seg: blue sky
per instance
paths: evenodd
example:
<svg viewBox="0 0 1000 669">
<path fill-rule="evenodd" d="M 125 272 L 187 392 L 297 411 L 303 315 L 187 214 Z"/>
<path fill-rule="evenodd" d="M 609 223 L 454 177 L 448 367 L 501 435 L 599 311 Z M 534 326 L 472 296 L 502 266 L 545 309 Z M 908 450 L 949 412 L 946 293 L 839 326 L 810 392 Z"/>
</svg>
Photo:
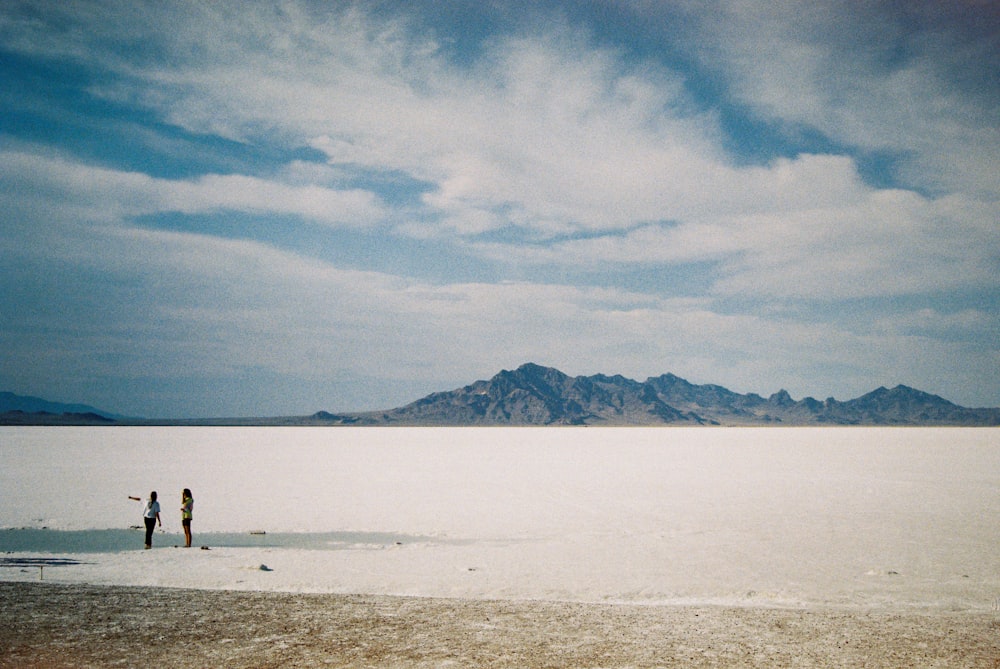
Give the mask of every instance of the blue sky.
<svg viewBox="0 0 1000 669">
<path fill-rule="evenodd" d="M 1000 13 L 993 2 L 578 1 L 574 2 L 28 2 L 6 1 L 0 13 L 0 389 L 150 417 L 268 415 L 392 408 L 437 390 L 454 388 L 530 361 L 578 374 L 617 373 L 640 380 L 670 371 L 695 383 L 718 383 L 740 392 L 846 399 L 901 382 L 969 406 L 1000 406 Z"/>
</svg>

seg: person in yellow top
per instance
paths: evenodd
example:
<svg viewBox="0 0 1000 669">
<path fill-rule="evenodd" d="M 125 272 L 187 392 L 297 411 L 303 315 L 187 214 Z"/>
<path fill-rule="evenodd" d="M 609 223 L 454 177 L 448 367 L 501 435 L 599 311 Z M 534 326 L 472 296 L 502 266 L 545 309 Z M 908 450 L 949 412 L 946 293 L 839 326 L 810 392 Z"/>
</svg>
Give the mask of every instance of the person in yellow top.
<svg viewBox="0 0 1000 669">
<path fill-rule="evenodd" d="M 191 525 L 194 500 L 190 489 L 185 488 L 182 493 L 182 504 L 181 508 L 182 516 L 182 525 L 185 537 L 185 547 L 190 547 L 192 542 Z"/>
</svg>

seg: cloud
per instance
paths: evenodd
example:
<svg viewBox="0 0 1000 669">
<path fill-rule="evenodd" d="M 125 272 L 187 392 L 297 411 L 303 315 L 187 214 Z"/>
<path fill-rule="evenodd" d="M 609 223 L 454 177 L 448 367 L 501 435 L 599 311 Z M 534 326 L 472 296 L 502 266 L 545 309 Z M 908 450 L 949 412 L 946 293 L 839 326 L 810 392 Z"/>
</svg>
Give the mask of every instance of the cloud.
<svg viewBox="0 0 1000 669">
<path fill-rule="evenodd" d="M 531 359 L 572 373 L 619 372 L 638 378 L 668 370 L 745 391 L 835 394 L 844 398 L 896 380 L 948 378 L 988 395 L 988 383 L 974 377 L 996 359 L 987 308 L 942 307 L 950 293 L 995 295 L 998 205 L 995 83 L 949 75 L 974 58 L 995 56 L 981 35 L 953 21 L 937 32 L 920 12 L 912 35 L 888 5 L 864 3 L 857 17 L 842 3 L 725 3 L 627 3 L 663 49 L 612 46 L 600 26 L 587 27 L 553 11 L 532 26 L 505 24 L 460 55 L 450 47 L 446 28 L 431 31 L 404 7 L 317 3 L 55 4 L 40 13 L 34 3 L 10 3 L 0 13 L 0 44 L 10 52 L 71 66 L 94 101 L 125 114 L 115 120 L 174 148 L 197 146 L 204 156 L 219 139 L 272 156 L 268 165 L 229 158 L 227 171 L 194 159 L 178 179 L 59 148 L 5 139 L 0 151 L 6 280 L 5 355 L 55 379 L 74 362 L 78 377 L 164 378 L 185 374 L 312 380 L 380 368 L 397 380 L 469 380 Z M 725 114 L 746 113 L 784 143 L 769 156 L 737 156 Z M 240 221 L 244 214 L 288 229 L 268 240 L 218 238 L 198 222 Z M 865 171 L 865 163 L 883 152 L 896 171 L 878 184 Z M 305 259 L 287 239 L 308 226 L 319 251 Z M 157 218 L 185 220 L 187 233 L 155 228 Z M 38 338 L 52 338 L 46 358 L 31 358 Z M 914 304 L 878 309 L 901 296 Z"/>
<path fill-rule="evenodd" d="M 962 379 L 960 359 L 968 356 L 964 343 L 931 339 L 902 322 L 894 329 L 868 330 L 759 314 L 722 314 L 707 299 L 663 299 L 645 292 L 534 283 L 467 283 L 435 285 L 384 273 L 346 270 L 254 242 L 117 226 L 75 226 L 64 223 L 58 262 L 47 252 L 44 278 L 32 269 L 34 287 L 28 307 L 14 305 L 20 318 L 5 325 L 5 361 L 26 358 L 37 376 L 168 380 L 177 377 L 240 378 L 261 373 L 316 383 L 361 367 L 390 369 L 397 380 L 455 379 L 462 383 L 529 360 L 556 365 L 571 373 L 619 372 L 637 378 L 672 370 L 699 382 L 725 381 L 736 390 L 768 393 L 785 386 L 798 395 L 824 393 L 850 398 L 882 383 L 887 368 L 904 380 L 918 377 L 928 367 L 943 378 Z M 7 300 L 22 277 L 17 264 L 8 268 Z M 836 368 L 838 383 L 816 382 L 816 370 Z M 68 316 L 73 321 L 74 336 L 66 339 L 60 331 Z M 980 320 L 961 317 L 963 327 L 981 327 Z M 47 341 L 43 356 L 32 342 Z M 87 278 L 97 272 L 104 278 L 98 284 Z"/>
<path fill-rule="evenodd" d="M 10 150 L 0 152 L 0 172 L 8 186 L 7 198 L 14 205 L 30 198 L 33 207 L 42 207 L 65 218 L 73 217 L 86 222 L 121 222 L 130 218 L 173 212 L 188 214 L 231 212 L 292 215 L 335 226 L 363 226 L 375 223 L 384 217 L 385 209 L 373 193 L 358 189 L 342 190 L 315 185 L 297 185 L 243 175 L 206 175 L 192 179 L 176 180 L 154 178 L 142 173 L 123 171 L 89 165 L 58 156 Z"/>
<path fill-rule="evenodd" d="M 474 219 L 471 230 L 482 230 L 483 215 L 500 207 L 522 213 L 521 225 L 544 230 L 623 228 L 637 219 L 659 218 L 663 205 L 695 187 L 699 174 L 717 167 L 713 158 L 715 127 L 711 117 L 693 113 L 675 74 L 649 65 L 632 72 L 614 52 L 597 49 L 568 28 L 555 28 L 549 35 L 500 37 L 490 42 L 483 58 L 470 67 L 452 62 L 431 41 L 409 33 L 404 19 L 377 18 L 349 9 L 318 16 L 287 2 L 280 12 L 251 7 L 236 13 L 202 8 L 192 16 L 166 14 L 159 19 L 175 27 L 169 33 L 137 34 L 135 25 L 123 24 L 96 32 L 123 45 L 134 39 L 154 39 L 152 47 L 165 53 L 162 61 L 136 61 L 122 46 L 118 62 L 103 54 L 120 77 L 90 90 L 113 101 L 138 101 L 173 123 L 197 133 L 212 133 L 237 140 L 282 141 L 321 149 L 333 163 L 369 169 L 397 170 L 437 185 L 424 202 L 446 220 Z M 78 45 L 72 52 L 82 59 L 87 45 Z M 198 60 L 185 56 L 197 44 Z M 89 26 L 87 16 L 74 17 Z"/>
<path fill-rule="evenodd" d="M 750 315 L 716 313 L 708 300 L 660 298 L 645 292 L 529 282 L 431 284 L 384 273 L 348 270 L 254 242 L 117 225 L 86 225 L 77 220 L 78 209 L 65 209 L 39 233 L 33 220 L 9 231 L 6 276 L 6 300 L 19 299 L 16 287 L 30 280 L 33 291 L 9 309 L 21 315 L 6 325 L 5 360 L 24 359 L 37 376 L 169 380 L 180 373 L 187 377 L 239 378 L 256 370 L 313 381 L 356 369 L 358 361 L 392 370 L 396 379 L 456 378 L 466 382 L 471 369 L 485 375 L 529 359 L 554 364 L 572 373 L 615 371 L 638 377 L 669 370 L 681 371 L 703 381 L 715 381 L 723 374 L 744 389 L 757 390 L 808 376 L 794 360 L 835 360 L 844 347 L 861 347 L 859 335 Z M 121 203 L 140 200 L 126 186 L 142 194 L 157 193 L 157 181 L 55 160 L 44 169 L 65 196 L 68 181 L 87 193 L 95 182 L 108 188 L 94 196 L 116 192 Z M 21 168 L 37 163 L 23 159 L 1 162 Z M 72 338 L 61 332 L 68 318 L 74 324 Z M 864 342 L 866 351 L 877 351 L 888 344 Z M 777 375 L 772 361 L 777 345 L 781 364 Z M 135 210 L 120 203 L 115 210 L 132 216 Z M 36 341 L 49 342 L 41 356 Z M 865 352 L 859 364 L 876 354 Z"/>
<path fill-rule="evenodd" d="M 741 389 L 766 392 L 780 385 L 813 390 L 806 366 L 838 361 L 845 347 L 857 350 L 856 367 L 833 392 L 856 388 L 857 376 L 870 380 L 866 366 L 892 349 L 892 342 L 828 328 L 749 315 L 716 314 L 707 301 L 662 298 L 622 290 L 525 283 L 431 285 L 381 273 L 345 270 L 256 243 L 153 230 L 105 227 L 79 230 L 58 266 L 48 260 L 53 276 L 38 281 L 32 307 L 7 328 L 6 360 L 32 355 L 31 367 L 41 376 L 57 378 L 68 370 L 91 378 L 168 379 L 178 376 L 239 378 L 254 369 L 314 381 L 358 367 L 385 366 L 399 379 L 455 378 L 467 383 L 471 369 L 485 375 L 529 359 L 557 365 L 572 373 L 619 372 L 639 378 L 674 369 L 706 382 L 725 376 Z M 64 290 L 96 270 L 116 281 L 99 283 L 99 292 Z M 43 354 L 25 338 L 12 336 L 29 332 L 49 344 Z M 65 339 L 59 332 L 69 311 L 76 335 Z"/>
<path fill-rule="evenodd" d="M 688 47 L 706 67 L 726 77 L 735 98 L 766 118 L 786 124 L 790 133 L 799 128 L 814 128 L 841 144 L 896 156 L 899 162 L 898 177 L 905 183 L 935 192 L 958 192 L 994 198 L 1000 193 L 996 147 L 1000 145 L 1000 89 L 994 75 L 1000 62 L 995 36 L 1000 17 L 989 3 L 895 3 L 839 1 L 820 4 L 790 0 L 768 3 L 723 0 L 695 16 L 700 28 L 688 38 Z"/>
<path fill-rule="evenodd" d="M 805 154 L 764 165 L 736 166 L 720 148 L 720 129 L 713 114 L 695 110 L 676 73 L 650 62 L 633 63 L 614 51 L 595 47 L 585 34 L 562 23 L 534 34 L 496 37 L 472 67 L 450 61 L 434 41 L 410 33 L 407 22 L 346 10 L 324 18 L 288 11 L 269 18 L 250 10 L 239 17 L 209 13 L 199 21 L 235 20 L 205 59 L 144 70 L 148 103 L 159 105 L 167 118 L 188 128 L 240 138 L 275 134 L 320 150 L 341 168 L 398 171 L 429 183 L 418 219 L 401 221 L 397 233 L 428 239 L 467 238 L 471 250 L 546 262 L 684 263 L 715 259 L 723 270 L 715 289 L 724 294 L 748 290 L 769 295 L 829 299 L 903 293 L 987 282 L 994 242 L 971 213 L 996 218 L 996 208 L 975 195 L 992 189 L 995 127 L 983 124 L 958 91 L 948 87 L 920 50 L 895 70 L 881 65 L 882 52 L 844 58 L 844 44 L 819 40 L 825 27 L 839 34 L 855 21 L 834 7 L 796 20 L 797 14 L 728 3 L 722 15 L 732 22 L 711 21 L 707 48 L 722 55 L 738 96 L 782 122 L 817 127 L 842 142 L 916 156 L 908 169 L 935 171 L 950 164 L 935 186 L 962 187 L 971 194 L 938 200 L 865 187 L 851 156 Z M 306 216 L 343 209 L 341 220 L 378 217 L 366 196 L 263 185 L 249 177 L 206 177 L 202 199 L 235 201 L 252 208 L 293 199 Z M 522 230 L 523 238 L 551 245 L 510 248 L 476 238 L 511 227 Z M 973 179 L 962 180 L 957 151 L 973 161 Z M 267 39 L 249 42 L 247 36 L 272 19 Z M 198 206 L 199 198 L 178 193 L 178 200 Z M 933 105 L 913 105 L 915 99 L 935 100 Z"/>
<path fill-rule="evenodd" d="M 749 285 L 758 294 L 826 300 L 925 293 L 942 290 L 992 287 L 996 260 L 995 231 L 983 222 L 1000 212 L 996 207 L 958 197 L 933 202 L 907 191 L 875 191 L 854 206 L 738 218 L 739 231 L 731 233 L 746 243 L 747 252 L 730 257 L 724 262 L 716 289 L 724 293 L 745 293 Z"/>
<path fill-rule="evenodd" d="M 877 319 L 874 330 L 897 335 L 916 336 L 955 342 L 990 342 L 1000 328 L 1000 316 L 979 309 L 961 308 L 950 312 L 934 308 L 926 307 L 890 316 L 884 316 Z"/>
<path fill-rule="evenodd" d="M 299 3 L 283 3 L 277 8 L 234 8 L 222 3 L 190 14 L 171 13 L 97 32 L 123 43 L 150 22 L 170 20 L 175 30 L 154 34 L 163 61 L 140 61 L 122 54 L 114 66 L 124 78 L 98 92 L 123 99 L 136 97 L 182 127 L 243 140 L 290 142 L 319 149 L 339 168 L 402 173 L 427 184 L 419 217 L 404 218 L 397 232 L 425 238 L 476 237 L 512 226 L 534 241 L 607 233 L 649 240 L 650 224 L 679 222 L 661 249 L 646 249 L 634 257 L 686 260 L 672 243 L 677 235 L 704 249 L 734 249 L 751 256 L 757 250 L 744 233 L 747 226 L 778 230 L 792 240 L 813 234 L 811 246 L 822 255 L 821 240 L 831 237 L 809 223 L 824 217 L 801 213 L 822 210 L 830 226 L 866 207 L 873 227 L 894 225 L 864 203 L 874 197 L 861 182 L 853 157 L 806 154 L 757 166 L 736 166 L 721 148 L 721 130 L 713 112 L 700 110 L 685 91 L 681 75 L 649 59 L 638 61 L 597 45 L 586 31 L 558 20 L 531 33 L 500 35 L 485 43 L 482 55 L 471 64 L 455 62 L 435 38 L 416 32 L 404 12 L 390 18 L 351 7 L 318 13 Z M 966 119 L 942 93 L 930 94 L 936 75 L 920 51 L 896 70 L 879 69 L 881 53 L 843 59 L 846 44 L 821 40 L 829 31 L 838 36 L 856 23 L 839 5 L 807 13 L 720 2 L 722 20 L 699 14 L 705 52 L 720 55 L 738 96 L 783 122 L 809 125 L 869 149 L 942 156 L 959 150 L 968 158 L 995 159 L 994 125 L 978 125 L 978 134 L 955 146 L 943 136 L 945 119 Z M 201 195 L 178 194 L 177 201 L 210 200 L 208 185 L 218 185 L 216 200 L 232 199 L 257 210 L 266 201 L 300 201 L 303 214 L 322 217 L 322 211 L 346 211 L 339 221 L 372 218 L 373 203 L 362 193 L 332 193 L 301 185 L 297 191 L 243 177 L 208 176 Z M 624 249 L 620 240 L 560 243 L 559 248 L 590 245 L 591 251 Z M 917 96 L 945 105 L 933 114 L 910 103 Z M 996 172 L 980 165 L 972 170 L 980 182 Z M 919 149 L 919 141 L 934 141 L 937 151 Z M 196 44 L 199 58 L 187 55 Z"/>
<path fill-rule="evenodd" d="M 756 298 L 804 298 L 826 301 L 882 296 L 921 294 L 958 289 L 988 289 L 994 285 L 997 259 L 996 231 L 992 222 L 1000 219 L 1000 206 L 956 195 L 931 200 L 909 191 L 868 189 L 855 185 L 844 198 L 813 198 L 809 189 L 795 183 L 782 200 L 780 189 L 774 189 L 774 200 L 763 199 L 728 209 L 724 203 L 712 214 L 669 223 L 641 225 L 622 234 L 604 235 L 525 247 L 514 244 L 484 243 L 477 246 L 481 253 L 497 258 L 514 257 L 525 263 L 585 266 L 601 263 L 652 265 L 715 262 L 717 271 L 712 292 L 719 295 L 750 295 Z M 764 186 L 744 192 L 760 195 L 769 191 Z M 836 181 L 836 171 L 828 170 L 830 181 Z M 824 173 L 816 169 L 817 184 Z"/>
</svg>

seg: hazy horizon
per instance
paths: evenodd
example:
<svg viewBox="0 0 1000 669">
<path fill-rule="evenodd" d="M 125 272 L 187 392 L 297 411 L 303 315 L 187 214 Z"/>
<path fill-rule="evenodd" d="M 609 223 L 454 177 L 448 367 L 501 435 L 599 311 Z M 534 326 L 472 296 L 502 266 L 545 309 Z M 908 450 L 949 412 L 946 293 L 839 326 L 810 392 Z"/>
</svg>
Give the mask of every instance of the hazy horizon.
<svg viewBox="0 0 1000 669">
<path fill-rule="evenodd" d="M 166 415 L 128 416 L 83 402 L 65 403 L 51 401 L 47 398 L 43 398 L 13 394 L 23 400 L 38 401 L 47 404 L 59 404 L 62 411 L 79 412 L 95 410 L 104 415 L 143 420 L 169 420 L 208 419 L 275 418 L 300 416 L 304 417 L 323 412 L 334 414 L 340 413 L 346 415 L 370 413 L 378 413 L 382 411 L 397 409 L 419 401 L 435 393 L 458 391 L 481 380 L 476 379 L 454 389 L 439 389 L 428 393 L 420 397 L 412 398 L 397 406 L 355 411 L 324 408 L 300 410 L 302 411 L 281 414 L 272 412 L 252 415 L 232 416 L 170 416 Z M 844 398 L 824 397 L 823 400 L 847 401 L 857 399 L 872 392 L 888 388 L 884 385 L 866 392 L 856 398 Z M 816 427 L 836 427 L 836 424 L 822 423 L 817 423 Z M 799 427 L 809 425 L 800 423 L 790 423 L 791 427 Z M 945 426 L 930 422 L 926 427 L 943 427 Z M 792 397 L 793 401 L 819 398 L 805 397 L 801 398 Z M 972 409 L 987 409 L 1000 407 L 962 407 Z M 756 393 L 765 399 L 773 393 Z M 617 424 L 610 427 L 627 427 L 628 424 Z M 921 389 L 912 389 L 921 392 L 926 392 Z M 949 402 L 949 398 L 939 398 Z M 877 425 L 865 423 L 869 427 Z M 27 413 L 35 411 L 28 408 Z M 781 392 L 785 389 L 780 389 L 774 393 Z M 1 390 L 0 393 L 10 392 Z"/>
</svg>

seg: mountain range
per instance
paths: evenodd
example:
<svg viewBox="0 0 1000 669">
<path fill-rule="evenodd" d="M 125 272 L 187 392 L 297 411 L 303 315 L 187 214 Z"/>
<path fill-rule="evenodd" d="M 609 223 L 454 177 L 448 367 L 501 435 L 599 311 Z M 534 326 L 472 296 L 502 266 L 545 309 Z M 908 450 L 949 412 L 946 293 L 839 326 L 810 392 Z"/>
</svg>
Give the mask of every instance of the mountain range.
<svg viewBox="0 0 1000 669">
<path fill-rule="evenodd" d="M 901 385 L 891 389 L 880 388 L 858 398 L 842 402 L 832 398 L 822 401 L 809 397 L 795 402 L 784 389 L 765 399 L 758 394 L 740 394 L 717 385 L 696 385 L 669 373 L 640 382 L 618 375 L 569 376 L 558 370 L 529 363 L 456 390 L 434 393 L 405 406 L 390 411 L 348 415 L 317 414 L 312 417 L 338 423 L 395 425 L 731 425 L 1000 425 L 1000 408 L 972 409 L 959 406 L 937 396 Z"/>
<path fill-rule="evenodd" d="M 164 420 L 125 419 L 82 405 L 41 404 L 43 413 L 30 414 L 24 403 L 12 409 L 12 393 L 0 393 L 0 424 L 35 424 L 70 423 L 91 424 L 271 425 L 530 426 L 566 425 L 591 426 L 696 426 L 703 425 L 758 426 L 797 425 L 1000 426 L 1000 408 L 965 408 L 932 394 L 901 385 L 889 389 L 882 387 L 853 400 L 839 401 L 832 398 L 821 401 L 809 397 L 796 401 L 783 389 L 766 398 L 756 394 L 740 394 L 718 385 L 696 385 L 669 373 L 640 382 L 618 375 L 570 376 L 554 368 L 529 363 L 452 391 L 433 393 L 407 405 L 386 411 L 350 413 L 318 412 L 312 415 L 271 418 Z M 65 407 L 83 410 L 75 413 Z"/>
</svg>

